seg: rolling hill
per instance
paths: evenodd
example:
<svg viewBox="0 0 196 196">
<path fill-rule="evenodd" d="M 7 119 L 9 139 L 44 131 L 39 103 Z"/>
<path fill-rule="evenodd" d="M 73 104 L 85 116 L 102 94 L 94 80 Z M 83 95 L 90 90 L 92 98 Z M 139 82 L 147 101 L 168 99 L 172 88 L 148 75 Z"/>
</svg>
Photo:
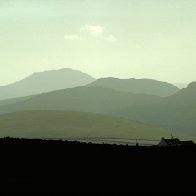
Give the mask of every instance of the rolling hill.
<svg viewBox="0 0 196 196">
<path fill-rule="evenodd" d="M 12 113 L 0 115 L 0 136 L 2 137 L 9 136 L 14 137 L 37 138 L 65 138 L 69 137 L 73 138 L 86 137 L 98 137 L 105 138 L 110 137 L 114 138 L 141 139 L 158 139 L 158 140 L 162 137 L 170 137 L 170 132 L 164 129 L 150 125 L 138 122 L 132 120 L 102 115 L 89 113 L 80 112 L 62 111 L 24 111 L 20 112 Z"/>
<path fill-rule="evenodd" d="M 143 93 L 147 94 L 160 96 L 162 97 L 166 97 L 174 94 L 180 90 L 175 86 L 171 84 L 164 82 L 148 79 L 128 79 L 108 78 L 101 78 L 103 79 L 99 79 L 89 84 L 88 85 L 88 86 L 95 87 L 102 87 L 111 88 L 120 91 L 125 91 L 135 93 Z"/>
<path fill-rule="evenodd" d="M 72 88 L 78 86 L 83 86 L 88 84 L 94 81 L 95 79 L 87 74 L 84 73 L 79 71 L 74 70 L 67 68 L 64 69 L 47 71 L 36 73 L 35 73 L 24 79 L 15 83 L 5 86 L 0 86 L 0 100 L 17 97 L 21 97 L 26 96 L 43 93 L 44 92 L 48 92 L 61 89 Z"/>
<path fill-rule="evenodd" d="M 1 105 L 0 101 L 0 114 L 7 113 L 24 110 L 62 110 L 81 111 L 99 113 L 103 113 L 106 111 L 130 106 L 141 105 L 159 102 L 162 98 L 157 96 L 142 94 L 135 94 L 127 92 L 121 92 L 106 88 L 98 87 L 77 87 L 68 89 L 55 91 L 34 96 L 24 100 L 24 97 L 16 100 L 16 99 L 9 100 L 10 104 L 6 104 L 9 102 L 4 100 L 5 105 Z"/>
</svg>

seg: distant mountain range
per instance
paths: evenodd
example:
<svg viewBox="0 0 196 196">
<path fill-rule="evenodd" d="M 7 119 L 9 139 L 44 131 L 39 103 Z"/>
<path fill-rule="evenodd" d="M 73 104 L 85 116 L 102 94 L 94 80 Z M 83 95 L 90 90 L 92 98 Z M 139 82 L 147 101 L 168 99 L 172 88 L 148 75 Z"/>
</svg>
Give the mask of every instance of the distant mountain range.
<svg viewBox="0 0 196 196">
<path fill-rule="evenodd" d="M 179 89 L 175 86 L 171 84 L 164 82 L 148 79 L 126 79 L 108 78 L 104 78 L 96 80 L 91 76 L 87 74 L 77 70 L 73 70 L 69 68 L 66 68 L 58 70 L 53 70 L 36 73 L 33 74 L 24 79 L 9 85 L 4 86 L 0 86 L 0 100 L 2 100 L 19 97 L 34 95 L 46 92 L 49 92 L 62 89 L 72 88 L 80 86 L 84 86 L 87 85 L 93 87 L 102 87 L 111 88 L 115 90 L 128 92 L 135 93 L 141 93 L 160 96 L 163 97 L 169 96 L 177 92 Z"/>
<path fill-rule="evenodd" d="M 83 112 L 114 116 L 127 119 L 132 119 L 141 122 L 147 123 L 167 129 L 173 132 L 189 135 L 196 136 L 196 82 L 191 83 L 187 87 L 180 90 L 172 84 L 148 79 L 127 79 L 105 78 L 96 80 L 87 74 L 81 72 L 69 69 L 63 69 L 61 70 L 44 72 L 35 74 L 11 85 L 0 87 L 0 95 L 2 100 L 0 102 L 0 120 L 0 133 L 6 133 L 9 127 L 8 120 L 10 116 L 10 124 L 15 121 L 14 118 L 18 118 L 29 121 L 31 114 L 42 115 L 41 111 L 50 111 L 49 116 L 53 116 L 52 111 Z M 18 121 L 21 125 L 14 124 L 9 130 L 17 131 L 17 127 L 26 126 L 22 121 Z M 92 118 L 89 118 L 89 125 L 94 130 L 97 125 L 91 123 Z M 34 126 L 38 126 L 40 122 L 36 119 Z M 30 115 L 28 120 L 25 118 L 24 114 Z M 47 124 L 50 125 L 50 117 Z M 72 123 L 79 123 L 74 121 L 69 121 Z M 5 125 L 3 119 L 7 121 Z M 107 131 L 107 125 L 104 129 Z M 118 127 L 119 131 L 123 129 Z M 84 120 L 81 116 L 81 121 Z M 8 97 L 11 99 L 4 99 Z M 125 126 L 121 126 L 125 129 Z"/>
<path fill-rule="evenodd" d="M 95 87 L 102 87 L 111 88 L 120 91 L 125 91 L 135 93 L 143 93 L 147 94 L 160 96 L 162 97 L 166 97 L 174 94 L 179 91 L 179 88 L 171 84 L 164 82 L 148 79 L 128 79 L 108 78 L 101 78 L 89 84 L 88 86 Z"/>
<path fill-rule="evenodd" d="M 95 79 L 87 74 L 76 70 L 68 69 L 70 68 L 65 68 L 65 69 L 46 71 L 33 74 L 26 78 L 22 80 L 12 84 L 5 86 L 0 86 L 0 100 L 17 97 L 27 96 L 35 94 L 43 93 L 44 92 L 48 92 L 60 89 L 72 88 L 78 86 L 83 86 L 88 84 L 94 81 Z"/>
</svg>

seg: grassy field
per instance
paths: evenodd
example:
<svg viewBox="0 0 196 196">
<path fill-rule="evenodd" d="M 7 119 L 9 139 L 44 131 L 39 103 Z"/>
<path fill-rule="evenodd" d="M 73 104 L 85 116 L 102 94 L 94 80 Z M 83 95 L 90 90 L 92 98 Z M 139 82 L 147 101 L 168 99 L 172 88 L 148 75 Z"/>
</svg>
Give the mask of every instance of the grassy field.
<svg viewBox="0 0 196 196">
<path fill-rule="evenodd" d="M 0 115 L 0 137 L 8 136 L 15 137 L 38 138 L 66 138 L 70 137 L 73 138 L 86 137 L 115 138 L 138 139 L 152 139 L 159 140 L 163 137 L 170 138 L 170 132 L 164 129 L 154 126 L 127 119 L 96 114 L 90 113 L 81 112 L 57 111 L 22 111 L 24 112 L 19 112 Z M 176 134 L 175 136 L 184 139 L 184 137 Z"/>
</svg>

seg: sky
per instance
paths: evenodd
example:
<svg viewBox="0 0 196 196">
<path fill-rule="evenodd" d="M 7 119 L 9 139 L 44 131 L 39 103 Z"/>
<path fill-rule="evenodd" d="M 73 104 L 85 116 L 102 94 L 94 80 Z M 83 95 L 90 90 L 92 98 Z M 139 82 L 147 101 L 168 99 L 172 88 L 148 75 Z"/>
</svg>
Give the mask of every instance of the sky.
<svg viewBox="0 0 196 196">
<path fill-rule="evenodd" d="M 169 82 L 188 83 L 196 79 L 196 57 L 195 53 L 196 49 L 196 0 L 27 0 L 0 0 L 0 85 L 5 85 L 21 79 L 34 72 L 64 68 L 71 68 L 85 72 L 96 78 L 105 77 L 132 78 L 150 78 Z"/>
</svg>

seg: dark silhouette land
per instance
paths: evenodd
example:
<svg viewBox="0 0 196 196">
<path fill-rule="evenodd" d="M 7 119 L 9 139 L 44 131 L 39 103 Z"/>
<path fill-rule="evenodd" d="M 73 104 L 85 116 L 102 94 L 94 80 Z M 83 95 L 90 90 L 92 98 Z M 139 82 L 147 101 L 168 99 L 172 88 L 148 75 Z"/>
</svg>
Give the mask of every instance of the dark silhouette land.
<svg viewBox="0 0 196 196">
<path fill-rule="evenodd" d="M 135 193 L 142 192 L 146 193 L 151 192 L 186 192 L 195 191 L 194 184 L 194 179 L 189 177 L 195 175 L 195 161 L 196 146 L 160 147 L 156 146 L 148 147 L 132 146 L 114 145 L 71 142 L 39 140 L 5 138 L 0 140 L 1 158 L 1 185 L 3 185 L 0 191 L 11 192 L 47 192 L 56 194 L 62 192 L 80 192 L 105 193 L 110 192 L 119 193 L 126 192 Z"/>
</svg>

